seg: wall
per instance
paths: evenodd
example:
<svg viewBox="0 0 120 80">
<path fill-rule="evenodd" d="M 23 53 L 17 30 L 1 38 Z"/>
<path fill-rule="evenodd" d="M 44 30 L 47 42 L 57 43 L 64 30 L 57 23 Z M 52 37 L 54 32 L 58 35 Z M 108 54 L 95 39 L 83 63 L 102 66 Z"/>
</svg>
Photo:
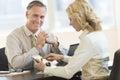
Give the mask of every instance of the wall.
<svg viewBox="0 0 120 80">
<path fill-rule="evenodd" d="M 118 29 L 114 28 L 110 29 L 104 30 L 104 32 L 107 38 L 109 47 L 110 55 L 110 59 L 113 60 L 115 51 L 119 49 L 119 45 L 118 42 L 119 44 L 119 39 L 118 34 L 119 36 L 118 31 Z"/>
<path fill-rule="evenodd" d="M 5 45 L 6 40 L 6 36 L 4 35 L 0 35 L 0 48 L 4 47 Z"/>
</svg>

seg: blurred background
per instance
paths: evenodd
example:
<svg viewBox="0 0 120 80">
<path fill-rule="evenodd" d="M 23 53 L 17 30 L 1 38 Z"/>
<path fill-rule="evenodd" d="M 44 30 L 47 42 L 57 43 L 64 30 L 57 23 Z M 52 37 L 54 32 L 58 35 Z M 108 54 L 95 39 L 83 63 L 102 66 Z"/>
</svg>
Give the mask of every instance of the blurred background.
<svg viewBox="0 0 120 80">
<path fill-rule="evenodd" d="M 42 27 L 44 30 L 49 31 L 54 33 L 58 36 L 60 41 L 67 47 L 69 47 L 70 44 L 75 42 L 77 43 L 78 41 L 76 37 L 77 35 L 78 37 L 79 33 L 73 33 L 76 31 L 70 26 L 69 25 L 69 20 L 66 14 L 65 10 L 68 5 L 75 0 L 39 0 L 42 1 L 45 5 L 46 3 L 47 9 L 47 14 L 45 18 L 45 22 L 43 26 Z M 108 40 L 110 47 L 110 56 L 112 60 L 113 58 L 114 52 L 118 49 L 120 48 L 120 15 L 119 17 L 120 12 L 119 7 L 120 7 L 119 2 L 120 4 L 120 0 L 87 0 L 90 4 L 93 9 L 99 18 L 101 19 L 103 31 L 104 31 Z M 33 0 L 0 0 L 0 47 L 1 47 L 5 46 L 5 40 L 7 35 L 14 29 L 21 26 L 21 25 L 25 24 L 26 19 L 25 16 L 26 7 L 28 3 L 32 1 Z M 65 37 L 67 36 L 68 38 Z M 76 38 L 73 38 L 74 37 Z"/>
</svg>

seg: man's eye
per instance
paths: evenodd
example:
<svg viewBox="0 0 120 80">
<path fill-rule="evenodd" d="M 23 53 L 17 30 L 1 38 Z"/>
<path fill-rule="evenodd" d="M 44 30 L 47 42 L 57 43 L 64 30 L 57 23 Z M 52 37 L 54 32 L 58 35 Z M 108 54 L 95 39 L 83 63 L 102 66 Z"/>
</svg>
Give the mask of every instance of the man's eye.
<svg viewBox="0 0 120 80">
<path fill-rule="evenodd" d="M 44 19 L 44 16 L 39 17 L 42 19 Z"/>
</svg>

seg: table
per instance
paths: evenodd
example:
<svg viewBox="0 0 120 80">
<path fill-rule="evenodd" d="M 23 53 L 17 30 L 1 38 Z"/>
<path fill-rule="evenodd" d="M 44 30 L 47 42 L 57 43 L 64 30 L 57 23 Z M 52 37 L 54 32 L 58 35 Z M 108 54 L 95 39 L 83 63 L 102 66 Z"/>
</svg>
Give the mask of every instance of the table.
<svg viewBox="0 0 120 80">
<path fill-rule="evenodd" d="M 24 71 L 22 72 L 15 72 L 7 74 L 0 74 L 0 80 L 31 80 L 39 78 L 43 78 L 47 76 L 45 75 L 41 72 L 37 73 L 39 74 L 33 73 L 30 72 L 32 71 Z"/>
</svg>

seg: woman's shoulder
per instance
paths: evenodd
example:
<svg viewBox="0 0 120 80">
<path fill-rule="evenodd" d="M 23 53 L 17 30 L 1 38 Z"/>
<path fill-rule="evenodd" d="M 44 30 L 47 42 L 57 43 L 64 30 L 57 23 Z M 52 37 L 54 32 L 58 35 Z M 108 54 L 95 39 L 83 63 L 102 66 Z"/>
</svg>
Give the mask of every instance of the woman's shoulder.
<svg viewBox="0 0 120 80">
<path fill-rule="evenodd" d="M 95 32 L 91 32 L 86 36 L 89 37 L 99 37 L 104 36 L 104 33 L 101 31 L 93 31 Z"/>
<path fill-rule="evenodd" d="M 103 43 L 107 41 L 107 39 L 103 32 L 101 31 L 97 31 L 89 33 L 86 37 L 92 42 L 96 42 L 99 43 L 97 42 L 101 43 L 102 42 Z"/>
</svg>

